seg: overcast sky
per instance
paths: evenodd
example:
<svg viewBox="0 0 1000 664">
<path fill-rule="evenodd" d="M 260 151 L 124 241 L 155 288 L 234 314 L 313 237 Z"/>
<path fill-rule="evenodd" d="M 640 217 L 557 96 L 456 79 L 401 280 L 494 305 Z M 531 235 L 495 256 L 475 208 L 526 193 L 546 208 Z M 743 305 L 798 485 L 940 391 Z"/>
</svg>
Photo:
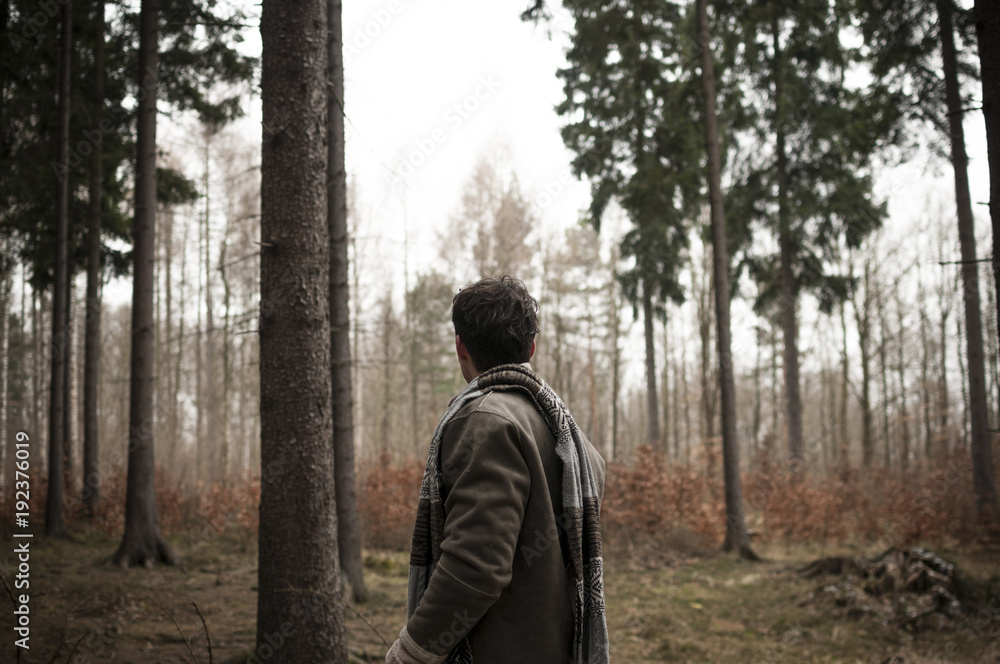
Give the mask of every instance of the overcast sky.
<svg viewBox="0 0 1000 664">
<path fill-rule="evenodd" d="M 369 280 L 391 280 L 394 292 L 401 294 L 404 225 L 408 232 L 410 276 L 433 266 L 448 217 L 458 210 L 461 189 L 479 157 L 502 150 L 548 236 L 575 222 L 588 203 L 589 187 L 570 178 L 570 153 L 563 145 L 559 132 L 562 122 L 553 109 L 564 97 L 558 76 L 572 24 L 560 7 L 553 22 L 537 27 L 518 18 L 529 0 L 462 1 L 458 0 L 359 0 L 344 2 L 345 96 L 348 171 L 358 191 L 356 206 Z M 953 177 L 946 165 L 922 158 L 881 173 L 876 184 L 879 195 L 889 200 L 891 217 L 887 231 L 900 237 L 912 235 L 929 202 L 937 198 L 953 209 Z M 966 121 L 973 203 L 988 201 L 988 172 L 982 115 L 970 112 Z M 241 126 L 248 137 L 260 131 L 259 98 L 255 98 Z M 738 328 L 749 325 L 747 306 L 734 302 L 734 340 L 747 339 Z M 978 236 L 989 238 L 988 208 L 975 204 Z M 248 33 L 247 49 L 259 51 L 259 32 Z M 804 336 L 808 337 L 809 320 L 803 320 Z"/>
</svg>

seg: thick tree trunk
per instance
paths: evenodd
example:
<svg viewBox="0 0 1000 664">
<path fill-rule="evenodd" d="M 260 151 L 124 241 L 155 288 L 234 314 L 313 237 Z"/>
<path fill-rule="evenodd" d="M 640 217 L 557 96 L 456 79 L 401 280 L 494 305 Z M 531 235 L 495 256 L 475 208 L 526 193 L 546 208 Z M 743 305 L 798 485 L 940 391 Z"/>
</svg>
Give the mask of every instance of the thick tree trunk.
<svg viewBox="0 0 1000 664">
<path fill-rule="evenodd" d="M 98 425 L 97 410 L 100 355 L 101 305 L 100 283 L 101 277 L 102 156 L 103 136 L 100 127 L 103 116 L 104 54 L 104 0 L 96 3 L 96 22 L 94 40 L 94 92 L 92 126 L 94 137 L 90 168 L 88 228 L 88 265 L 87 269 L 83 398 L 84 406 L 83 447 L 83 499 L 88 513 L 92 518 L 100 497 L 100 487 L 101 479 L 98 468 Z"/>
<path fill-rule="evenodd" d="M 988 431 L 983 351 L 983 338 L 980 312 L 974 226 L 967 171 L 968 159 L 965 150 L 962 108 L 958 80 L 950 0 L 937 0 L 937 6 L 940 25 L 946 96 L 951 144 L 951 159 L 954 169 L 963 280 L 963 290 L 966 314 L 966 335 L 968 352 L 971 443 L 973 474 L 973 487 L 976 495 L 977 509 L 981 517 L 991 515 L 997 509 L 997 502 L 991 444 Z"/>
<path fill-rule="evenodd" d="M 261 15 L 262 61 L 261 93 L 264 131 L 261 168 L 261 313 L 260 320 L 261 458 L 262 478 L 260 510 L 257 631 L 255 656 L 279 664 L 342 664 L 348 661 L 340 583 L 336 494 L 331 443 L 334 433 L 331 400 L 330 251 L 327 166 L 328 41 L 327 0 L 308 0 L 291 4 L 282 0 L 264 0 Z"/>
<path fill-rule="evenodd" d="M 654 318 L 651 288 L 647 281 L 642 282 L 642 302 L 644 322 L 645 354 L 645 361 L 647 388 L 646 394 L 647 400 L 647 417 L 648 429 L 647 442 L 654 447 L 658 446 L 661 439 L 660 425 L 658 408 L 657 385 L 654 334 Z"/>
<path fill-rule="evenodd" d="M 706 5 L 708 0 L 697 0 L 698 41 L 701 49 L 701 72 L 710 200 L 717 329 L 717 343 L 719 363 L 719 377 L 722 405 L 722 441 L 727 521 L 723 550 L 728 551 L 736 550 L 742 558 L 754 560 L 758 559 L 750 544 L 744 513 L 740 472 L 739 449 L 736 427 L 736 402 L 730 332 L 730 297 L 728 283 L 729 263 L 721 180 L 721 164 L 716 111 L 714 67 Z"/>
<path fill-rule="evenodd" d="M 339 557 L 340 567 L 350 582 L 354 601 L 365 602 L 368 595 L 363 576 L 361 538 L 357 504 L 353 423 L 353 390 L 350 335 L 350 295 L 348 251 L 347 202 L 344 132 L 344 90 L 342 0 L 328 0 L 328 60 L 330 88 L 327 93 L 328 141 L 327 184 L 328 188 L 327 213 L 330 249 L 330 324 L 333 431 L 332 439 L 335 476 Z"/>
<path fill-rule="evenodd" d="M 981 67 L 981 78 L 983 93 L 983 113 L 985 119 L 990 177 L 990 209 L 993 233 L 993 251 L 992 266 L 997 297 L 1000 298 L 1000 4 L 994 0 L 976 0 L 974 9 Z"/>
<path fill-rule="evenodd" d="M 154 390 L 155 352 L 153 302 L 155 255 L 156 187 L 156 116 L 158 41 L 158 0 L 143 0 L 140 12 L 140 34 L 138 84 L 143 93 L 139 97 L 137 120 L 133 235 L 134 247 L 129 398 L 129 437 L 124 536 L 113 558 L 115 564 L 124 567 L 135 565 L 151 566 L 157 562 L 176 564 L 176 557 L 160 531 L 155 486 L 154 425 Z"/>
<path fill-rule="evenodd" d="M 65 408 L 66 372 L 65 367 L 68 344 L 66 313 L 68 262 L 69 171 L 68 167 L 70 116 L 69 98 L 72 45 L 72 2 L 68 1 L 63 5 L 59 88 L 59 113 L 60 121 L 57 152 L 57 170 L 59 182 L 52 312 L 51 375 L 50 381 L 48 481 L 45 534 L 54 537 L 67 537 L 68 533 L 64 520 L 64 486 Z"/>
</svg>

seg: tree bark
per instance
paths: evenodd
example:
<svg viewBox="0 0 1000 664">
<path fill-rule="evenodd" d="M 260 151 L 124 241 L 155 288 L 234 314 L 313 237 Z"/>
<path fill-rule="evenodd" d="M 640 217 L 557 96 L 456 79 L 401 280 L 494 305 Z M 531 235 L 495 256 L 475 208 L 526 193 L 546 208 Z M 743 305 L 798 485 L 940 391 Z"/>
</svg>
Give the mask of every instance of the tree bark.
<svg viewBox="0 0 1000 664">
<path fill-rule="evenodd" d="M 968 360 L 971 443 L 970 447 L 973 470 L 973 488 L 976 495 L 977 511 L 981 517 L 995 514 L 997 502 L 991 444 L 988 431 L 983 351 L 983 338 L 980 312 L 974 226 L 967 172 L 968 160 L 965 150 L 962 108 L 958 80 L 955 50 L 951 0 L 937 0 L 945 78 L 945 87 L 951 145 L 951 160 L 954 168 L 963 282 L 963 290 L 966 314 L 966 332 Z"/>
<path fill-rule="evenodd" d="M 1000 4 L 994 0 L 976 0 L 974 8 L 981 68 L 981 78 L 983 93 L 983 111 L 986 127 L 988 160 L 990 172 L 990 200 L 989 204 L 993 233 L 993 251 L 992 266 L 997 297 L 1000 298 Z"/>
<path fill-rule="evenodd" d="M 645 357 L 647 389 L 646 393 L 647 401 L 647 420 L 648 428 L 647 443 L 657 448 L 661 439 L 658 405 L 654 333 L 654 318 L 651 288 L 648 282 L 644 280 L 642 284 L 642 302 L 644 322 L 645 352 Z"/>
<path fill-rule="evenodd" d="M 158 50 L 158 16 L 159 0 L 143 0 L 140 11 L 140 37 L 138 71 L 139 103 L 137 115 L 133 237 L 134 247 L 129 398 L 129 435 L 124 534 L 120 545 L 113 557 L 114 563 L 122 567 L 137 565 L 151 566 L 157 562 L 176 564 L 177 558 L 160 531 L 155 486 L 154 426 L 154 395 L 155 351 L 153 301 L 155 258 L 156 186 L 156 113 Z"/>
<path fill-rule="evenodd" d="M 59 82 L 59 130 L 57 152 L 57 172 L 59 176 L 58 207 L 56 226 L 55 266 L 53 284 L 50 397 L 49 404 L 49 432 L 48 481 L 45 534 L 54 537 L 69 537 L 64 518 L 64 505 L 65 402 L 66 376 L 65 367 L 68 343 L 66 317 L 68 258 L 69 172 L 68 166 L 70 119 L 69 103 L 72 45 L 72 2 L 68 0 L 63 6 Z"/>
<path fill-rule="evenodd" d="M 259 320 L 261 413 L 261 483 L 256 657 L 280 664 L 340 664 L 348 661 L 340 583 L 336 494 L 334 479 L 330 303 L 330 240 L 328 220 L 327 138 L 328 68 L 328 0 L 313 0 L 291 3 L 280 0 L 263 0 L 261 21 L 262 57 L 261 93 L 264 131 L 261 168 L 261 315 Z"/>
<path fill-rule="evenodd" d="M 94 91 L 92 129 L 94 133 L 93 150 L 90 166 L 88 229 L 88 265 L 87 269 L 83 400 L 84 404 L 83 448 L 83 498 L 88 515 L 92 518 L 100 498 L 100 487 L 101 479 L 98 468 L 98 425 L 97 410 L 100 355 L 101 305 L 100 283 L 101 279 L 102 154 L 103 134 L 100 127 L 103 116 L 104 56 L 104 0 L 96 2 L 96 22 L 94 40 Z"/>
<path fill-rule="evenodd" d="M 328 197 L 327 202 L 330 250 L 330 326 L 333 435 L 332 439 L 335 473 L 339 560 L 342 570 L 350 582 L 353 599 L 357 602 L 366 602 L 368 595 L 363 576 L 362 547 L 357 502 L 353 421 L 353 390 L 350 333 L 350 289 L 349 278 L 346 171 L 345 166 L 342 0 L 328 0 L 328 60 L 330 88 L 327 94 L 328 151 L 327 176 Z"/>
<path fill-rule="evenodd" d="M 722 438 L 727 524 L 723 550 L 728 551 L 736 550 L 742 558 L 753 560 L 759 559 L 751 547 L 744 514 L 736 423 L 736 402 L 730 332 L 730 297 L 728 283 L 729 263 L 721 180 L 721 165 L 716 110 L 714 68 L 706 5 L 708 0 L 697 0 L 698 39 L 701 51 L 701 74 L 704 111 L 703 115 L 707 158 L 708 181 L 710 197 L 717 331 L 717 343 L 719 363 L 719 378 L 722 406 Z"/>
</svg>

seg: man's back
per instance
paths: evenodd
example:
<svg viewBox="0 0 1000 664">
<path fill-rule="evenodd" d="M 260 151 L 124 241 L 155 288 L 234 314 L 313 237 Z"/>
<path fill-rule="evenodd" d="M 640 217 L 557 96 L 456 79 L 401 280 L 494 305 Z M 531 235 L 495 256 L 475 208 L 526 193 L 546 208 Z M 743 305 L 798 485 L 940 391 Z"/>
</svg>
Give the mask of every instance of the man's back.
<svg viewBox="0 0 1000 664">
<path fill-rule="evenodd" d="M 572 662 L 573 624 L 573 587 L 566 570 L 566 537 L 561 527 L 563 470 L 549 426 L 529 396 L 520 391 L 493 391 L 469 402 L 444 427 L 440 448 L 445 518 L 444 537 L 435 575 L 444 574 L 429 588 L 407 626 L 412 640 L 431 652 L 445 652 L 468 633 L 476 664 L 517 662 L 555 664 Z M 603 493 L 605 463 L 588 441 L 587 449 L 599 491 Z"/>
</svg>

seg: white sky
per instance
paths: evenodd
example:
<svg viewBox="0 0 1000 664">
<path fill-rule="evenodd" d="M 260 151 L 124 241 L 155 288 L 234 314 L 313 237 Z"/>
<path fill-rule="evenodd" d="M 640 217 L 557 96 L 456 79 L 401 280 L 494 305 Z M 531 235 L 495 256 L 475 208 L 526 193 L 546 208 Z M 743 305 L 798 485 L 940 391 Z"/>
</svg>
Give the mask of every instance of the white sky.
<svg viewBox="0 0 1000 664">
<path fill-rule="evenodd" d="M 401 292 L 404 226 L 408 233 L 410 274 L 429 268 L 437 258 L 438 238 L 450 216 L 458 209 L 461 189 L 478 157 L 502 147 L 541 223 L 550 235 L 574 223 L 589 201 L 589 187 L 570 178 L 571 153 L 564 147 L 559 132 L 562 122 L 553 109 L 564 97 L 556 72 L 564 63 L 563 55 L 572 23 L 560 12 L 553 23 L 537 27 L 518 18 L 530 0 L 495 0 L 491 3 L 448 0 L 358 0 L 344 3 L 344 37 L 346 66 L 347 168 L 358 189 L 359 237 L 366 247 L 366 266 Z M 889 232 L 906 236 L 928 202 L 928 191 L 945 201 L 953 201 L 952 172 L 942 164 L 931 170 L 926 163 L 915 162 L 886 171 L 878 180 L 878 192 L 890 200 Z M 988 200 L 988 170 L 985 152 L 985 131 L 980 113 L 969 113 L 966 124 L 973 203 Z M 746 304 L 734 301 L 734 341 L 746 340 L 751 319 Z M 259 97 L 239 126 L 247 136 L 260 135 Z M 989 221 L 986 207 L 974 204 L 979 237 L 989 237 Z M 130 287 L 127 283 L 112 284 L 107 292 L 112 302 Z M 259 33 L 248 31 L 246 48 L 259 53 Z M 641 372 L 641 344 L 632 344 L 632 365 Z M 161 136 L 177 135 L 164 123 Z M 808 335 L 808 321 L 803 321 L 804 335 Z"/>
</svg>

